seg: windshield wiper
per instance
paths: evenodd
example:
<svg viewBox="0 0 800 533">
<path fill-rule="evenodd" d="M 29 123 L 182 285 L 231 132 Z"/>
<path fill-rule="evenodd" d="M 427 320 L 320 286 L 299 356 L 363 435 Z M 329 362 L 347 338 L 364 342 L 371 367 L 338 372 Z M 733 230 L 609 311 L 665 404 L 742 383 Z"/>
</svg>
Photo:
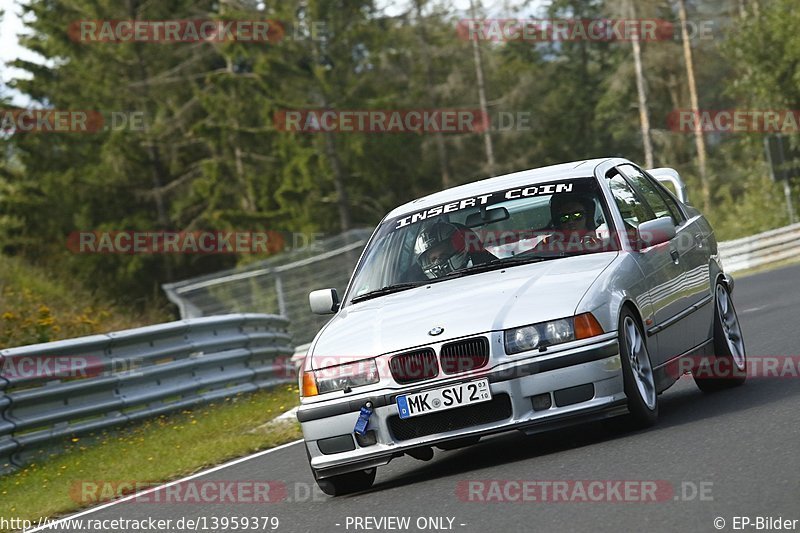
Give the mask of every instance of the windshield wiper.
<svg viewBox="0 0 800 533">
<path fill-rule="evenodd" d="M 514 266 L 538 262 L 556 257 L 529 256 L 527 257 L 516 257 L 492 260 L 486 263 L 471 266 L 454 272 L 448 275 L 437 278 L 424 281 L 400 283 L 390 285 L 355 296 L 349 302 L 356 303 L 377 297 L 398 292 L 444 280 L 451 279 L 474 273 L 489 271 L 499 268 Z"/>
<path fill-rule="evenodd" d="M 526 257 L 515 257 L 500 259 L 495 259 L 488 262 L 475 265 L 454 272 L 446 277 L 459 277 L 465 275 L 493 270 L 499 268 L 515 266 L 543 261 L 554 257 L 532 256 Z"/>
<path fill-rule="evenodd" d="M 419 282 L 400 283 L 387 286 L 356 296 L 351 299 L 351 303 L 355 303 L 373 298 L 406 290 L 423 285 L 429 284 L 429 281 L 421 281 Z"/>
</svg>

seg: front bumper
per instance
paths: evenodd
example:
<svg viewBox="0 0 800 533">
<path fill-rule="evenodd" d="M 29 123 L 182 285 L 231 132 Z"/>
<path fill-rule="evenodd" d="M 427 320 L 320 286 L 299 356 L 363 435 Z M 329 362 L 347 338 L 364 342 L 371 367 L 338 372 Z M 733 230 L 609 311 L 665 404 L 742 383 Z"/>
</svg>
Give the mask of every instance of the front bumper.
<svg viewBox="0 0 800 533">
<path fill-rule="evenodd" d="M 444 444 L 449 441 L 518 429 L 529 433 L 548 430 L 577 422 L 622 414 L 626 409 L 617 336 L 615 332 L 606 334 L 589 344 L 548 355 L 535 355 L 499 365 L 482 372 L 419 384 L 386 394 L 369 393 L 343 400 L 303 405 L 298 412 L 312 468 L 318 479 L 386 464 L 393 458 L 415 448 Z M 399 421 L 395 397 L 399 394 L 408 394 L 481 378 L 489 379 L 493 401 L 420 416 Z M 368 427 L 375 442 L 356 439 L 353 432 L 361 408 L 368 400 L 375 406 Z M 540 399 L 549 394 L 551 406 L 543 408 L 540 401 L 534 410 L 533 397 Z M 442 420 L 441 431 L 437 430 L 437 415 Z"/>
</svg>

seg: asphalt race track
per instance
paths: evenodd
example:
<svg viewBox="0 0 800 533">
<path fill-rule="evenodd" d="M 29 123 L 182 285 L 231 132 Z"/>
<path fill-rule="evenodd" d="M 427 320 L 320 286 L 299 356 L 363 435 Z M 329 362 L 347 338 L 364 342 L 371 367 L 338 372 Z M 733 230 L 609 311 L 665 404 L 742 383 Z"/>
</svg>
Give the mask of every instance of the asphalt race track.
<svg viewBox="0 0 800 533">
<path fill-rule="evenodd" d="M 734 522 L 734 516 L 746 516 L 756 525 L 757 517 L 800 519 L 800 378 L 751 378 L 743 387 L 710 395 L 702 394 L 687 375 L 660 397 L 661 422 L 653 429 L 627 434 L 599 424 L 529 438 L 516 432 L 489 438 L 470 448 L 447 452 L 438 451 L 429 463 L 403 457 L 378 470 L 376 485 L 368 492 L 340 498 L 328 498 L 317 491 L 309 470 L 303 445 L 295 444 L 196 478 L 193 482 L 212 480 L 271 480 L 285 485 L 285 499 L 277 503 L 258 504 L 136 503 L 126 502 L 83 514 L 82 519 L 128 519 L 198 517 L 270 516 L 279 518 L 278 532 L 433 531 L 452 530 L 465 533 L 535 531 L 734 531 L 734 524 L 745 530 L 757 530 Z M 800 265 L 738 279 L 734 293 L 749 357 L 800 355 Z M 456 488 L 474 480 L 564 480 L 649 480 L 671 485 L 673 491 L 653 502 L 528 501 L 496 502 L 468 501 Z M 411 517 L 408 529 L 391 529 L 395 522 L 363 522 L 356 528 L 352 517 Z M 444 528 L 438 527 L 429 517 L 442 519 Z M 187 531 L 173 526 L 165 531 Z"/>
</svg>

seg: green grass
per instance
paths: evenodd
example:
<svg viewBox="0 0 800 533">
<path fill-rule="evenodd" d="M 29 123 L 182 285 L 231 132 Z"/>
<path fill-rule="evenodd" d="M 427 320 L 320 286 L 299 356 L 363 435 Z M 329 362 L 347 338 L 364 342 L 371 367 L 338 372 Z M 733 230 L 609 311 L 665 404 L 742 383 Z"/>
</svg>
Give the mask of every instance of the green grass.
<svg viewBox="0 0 800 533">
<path fill-rule="evenodd" d="M 92 438 L 74 439 L 64 445 L 66 449 L 62 454 L 46 456 L 15 473 L 0 477 L 0 517 L 34 520 L 40 517 L 52 517 L 73 511 L 91 504 L 80 500 L 80 482 L 88 481 L 156 483 L 179 478 L 204 468 L 301 438 L 299 424 L 295 422 L 264 424 L 299 403 L 297 386 L 291 385 L 234 397 L 219 402 L 142 422 L 116 431 L 105 432 Z"/>
<path fill-rule="evenodd" d="M 155 309 L 146 313 L 134 312 L 106 302 L 104 298 L 94 294 L 75 282 L 41 268 L 32 265 L 17 257 L 10 257 L 0 254 L 0 349 L 132 328 L 140 326 L 174 320 L 165 310 Z"/>
</svg>

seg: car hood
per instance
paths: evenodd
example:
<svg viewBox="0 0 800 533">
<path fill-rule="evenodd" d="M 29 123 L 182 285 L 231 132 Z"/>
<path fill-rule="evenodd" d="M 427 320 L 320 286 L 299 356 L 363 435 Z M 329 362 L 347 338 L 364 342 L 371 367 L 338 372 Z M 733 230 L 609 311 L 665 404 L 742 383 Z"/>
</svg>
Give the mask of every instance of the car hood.
<svg viewBox="0 0 800 533">
<path fill-rule="evenodd" d="M 313 358 L 364 358 L 480 333 L 505 329 L 573 315 L 580 300 L 597 277 L 617 257 L 617 252 L 605 252 L 550 260 L 470 275 L 419 287 L 346 306 L 323 328 L 312 347 Z M 431 336 L 427 333 L 436 326 L 445 329 L 440 336 Z"/>
</svg>

